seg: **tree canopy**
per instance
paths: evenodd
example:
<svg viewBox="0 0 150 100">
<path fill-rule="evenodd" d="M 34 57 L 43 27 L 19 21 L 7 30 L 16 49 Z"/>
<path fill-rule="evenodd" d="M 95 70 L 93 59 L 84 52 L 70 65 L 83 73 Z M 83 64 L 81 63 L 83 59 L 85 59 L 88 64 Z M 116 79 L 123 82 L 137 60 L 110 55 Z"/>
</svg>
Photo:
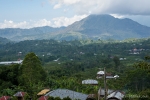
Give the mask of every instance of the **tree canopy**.
<svg viewBox="0 0 150 100">
<path fill-rule="evenodd" d="M 39 86 L 37 85 L 41 84 L 45 81 L 46 77 L 46 74 L 42 66 L 41 67 L 41 63 L 39 59 L 35 54 L 31 52 L 32 53 L 29 53 L 26 55 L 24 60 L 23 61 L 22 65 L 20 67 L 20 72 L 19 81 L 20 85 L 26 86 L 23 88 L 26 88 L 28 92 L 29 89 L 31 93 L 33 91 L 34 91 L 35 88 L 39 88 L 35 86 Z"/>
</svg>

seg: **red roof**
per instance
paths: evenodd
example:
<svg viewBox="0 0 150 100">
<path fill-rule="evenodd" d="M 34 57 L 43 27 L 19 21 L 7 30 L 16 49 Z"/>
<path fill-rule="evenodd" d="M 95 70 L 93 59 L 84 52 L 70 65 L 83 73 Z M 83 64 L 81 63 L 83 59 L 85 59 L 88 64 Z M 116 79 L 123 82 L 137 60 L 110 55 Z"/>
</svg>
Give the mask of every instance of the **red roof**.
<svg viewBox="0 0 150 100">
<path fill-rule="evenodd" d="M 48 96 L 42 96 L 37 100 L 48 100 Z"/>
<path fill-rule="evenodd" d="M 14 94 L 14 96 L 19 97 L 24 97 L 25 93 L 26 92 L 16 92 L 18 93 Z"/>
<path fill-rule="evenodd" d="M 7 100 L 11 97 L 9 96 L 2 96 L 0 99 L 1 100 Z"/>
</svg>

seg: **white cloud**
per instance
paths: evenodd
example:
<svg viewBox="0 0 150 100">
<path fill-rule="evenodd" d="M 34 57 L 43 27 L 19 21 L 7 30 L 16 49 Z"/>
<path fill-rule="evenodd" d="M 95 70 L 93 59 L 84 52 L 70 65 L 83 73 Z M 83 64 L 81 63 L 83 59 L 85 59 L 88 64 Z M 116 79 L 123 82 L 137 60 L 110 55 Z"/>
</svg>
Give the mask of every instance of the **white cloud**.
<svg viewBox="0 0 150 100">
<path fill-rule="evenodd" d="M 140 23 L 141 24 L 145 25 L 150 26 L 149 22 L 150 20 L 150 8 L 149 3 L 150 5 L 150 0 L 54 0 L 50 0 L 51 3 L 53 1 L 53 5 L 59 4 L 61 5 L 60 8 L 62 8 L 68 6 L 73 9 L 76 13 L 76 15 L 82 15 L 87 14 L 85 15 L 94 14 L 110 14 L 115 17 L 118 18 L 130 18 Z M 58 25 L 58 20 L 57 22 L 58 26 L 60 23 L 60 21 Z M 69 11 L 71 11 L 70 9 Z"/>
<path fill-rule="evenodd" d="M 61 4 L 57 4 L 52 8 L 57 9 L 61 7 Z"/>
<path fill-rule="evenodd" d="M 31 25 L 34 27 L 49 26 L 51 26 L 51 21 L 49 21 L 45 19 L 42 19 L 38 21 L 33 21 L 35 22 Z"/>
<path fill-rule="evenodd" d="M 75 4 L 81 1 L 79 0 L 58 0 L 61 1 L 65 4 L 70 5 L 71 4 Z"/>
<path fill-rule="evenodd" d="M 4 20 L 4 22 L 0 23 L 0 28 L 21 28 L 25 29 L 36 27 L 48 26 L 55 27 L 67 26 L 75 22 L 76 21 L 78 21 L 88 16 L 86 15 L 79 15 L 81 16 L 76 15 L 70 18 L 66 17 L 60 17 L 54 18 L 50 21 L 45 19 L 43 19 L 36 21 L 31 20 L 27 22 L 28 21 L 18 22 L 14 22 L 10 20 L 8 21 L 9 20 Z"/>
<path fill-rule="evenodd" d="M 82 0 L 49 0 L 50 2 L 51 3 L 55 5 L 55 4 L 58 5 L 56 4 L 65 5 L 70 5 L 75 4 L 81 1 Z"/>
<path fill-rule="evenodd" d="M 2 23 L 0 23 L 0 28 L 24 28 L 22 29 L 27 28 L 37 27 L 46 26 L 50 26 L 51 24 L 51 22 L 45 19 L 42 19 L 38 21 L 32 21 L 32 20 L 28 22 L 24 21 L 22 22 L 14 22 L 10 20 L 8 21 L 9 20 L 4 20 L 4 22 Z"/>
<path fill-rule="evenodd" d="M 13 28 L 26 27 L 26 25 L 29 24 L 25 21 L 17 23 L 14 22 L 10 20 L 8 21 L 9 20 L 4 20 L 4 22 L 2 23 L 0 23 L 0 28 Z"/>
<path fill-rule="evenodd" d="M 125 14 L 134 15 L 150 15 L 150 8 L 149 3 L 150 5 L 150 0 L 50 0 L 51 3 L 52 1 L 55 6 L 59 4 L 59 6 L 60 4 L 62 8 L 63 5 L 71 6 L 75 9 L 78 14 L 89 14 L 89 12 L 96 14 L 98 13 L 101 14 L 123 14 L 127 15 Z"/>
<path fill-rule="evenodd" d="M 67 26 L 70 25 L 76 21 L 78 21 L 86 17 L 87 17 L 87 15 L 83 15 L 79 16 L 80 15 L 75 15 L 74 17 L 70 18 L 65 17 L 61 17 L 53 18 L 53 27 Z"/>
<path fill-rule="evenodd" d="M 54 7 L 52 8 L 56 9 L 61 8 L 62 5 L 70 5 L 78 3 L 80 0 L 50 0 L 51 3 L 54 4 Z"/>
<path fill-rule="evenodd" d="M 116 18 L 123 19 L 121 18 L 125 18 L 125 16 L 116 14 L 109 14 L 112 16 Z"/>
</svg>

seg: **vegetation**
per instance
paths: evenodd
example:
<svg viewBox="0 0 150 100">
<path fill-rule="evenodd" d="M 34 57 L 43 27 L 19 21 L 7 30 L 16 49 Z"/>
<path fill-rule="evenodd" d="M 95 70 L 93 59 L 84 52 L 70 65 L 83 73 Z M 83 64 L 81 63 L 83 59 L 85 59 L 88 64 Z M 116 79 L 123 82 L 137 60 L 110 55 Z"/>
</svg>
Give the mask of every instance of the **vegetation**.
<svg viewBox="0 0 150 100">
<path fill-rule="evenodd" d="M 107 80 L 107 87 L 111 89 L 117 90 L 121 90 L 126 92 L 126 99 L 131 97 L 133 94 L 137 97 L 141 96 L 145 96 L 147 99 L 150 95 L 150 86 L 149 61 L 150 39 L 145 39 L 135 40 L 127 40 L 120 42 L 121 41 L 108 40 L 110 41 L 96 40 L 98 41 L 93 40 L 77 41 L 78 40 L 70 41 L 66 41 L 44 40 L 35 40 L 25 41 L 14 43 L 0 44 L 0 61 L 10 61 L 19 59 L 23 59 L 23 63 L 21 65 L 17 64 L 7 65 L 1 65 L 0 68 L 0 95 L 9 95 L 11 96 L 18 91 L 23 91 L 27 92 L 29 96 L 33 98 L 37 98 L 36 94 L 41 90 L 45 88 L 50 88 L 51 90 L 59 88 L 64 88 L 88 94 L 96 94 L 99 88 L 104 86 L 103 79 L 98 79 L 98 86 L 89 85 L 85 85 L 81 84 L 82 80 L 89 79 L 96 79 L 96 74 L 99 70 L 100 67 L 102 71 L 105 66 L 107 72 L 113 75 L 119 75 L 119 78 L 115 79 L 111 79 Z M 68 97 L 63 99 L 69 99 Z M 52 98 L 48 98 L 51 100 Z"/>
</svg>

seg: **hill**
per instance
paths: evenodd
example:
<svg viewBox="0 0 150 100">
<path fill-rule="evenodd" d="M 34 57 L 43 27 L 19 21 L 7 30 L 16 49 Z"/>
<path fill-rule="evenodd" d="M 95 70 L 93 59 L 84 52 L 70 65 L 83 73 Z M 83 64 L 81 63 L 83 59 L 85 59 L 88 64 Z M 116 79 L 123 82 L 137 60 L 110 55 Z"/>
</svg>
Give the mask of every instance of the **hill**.
<svg viewBox="0 0 150 100">
<path fill-rule="evenodd" d="M 45 27 L 38 27 L 27 29 L 13 28 L 0 29 L 0 37 L 3 37 L 9 39 L 13 41 L 17 41 L 30 40 L 43 39 L 46 37 L 43 37 L 46 33 L 51 34 L 51 33 L 65 28 L 66 27 L 55 28 L 47 26 L 43 26 Z"/>
</svg>

